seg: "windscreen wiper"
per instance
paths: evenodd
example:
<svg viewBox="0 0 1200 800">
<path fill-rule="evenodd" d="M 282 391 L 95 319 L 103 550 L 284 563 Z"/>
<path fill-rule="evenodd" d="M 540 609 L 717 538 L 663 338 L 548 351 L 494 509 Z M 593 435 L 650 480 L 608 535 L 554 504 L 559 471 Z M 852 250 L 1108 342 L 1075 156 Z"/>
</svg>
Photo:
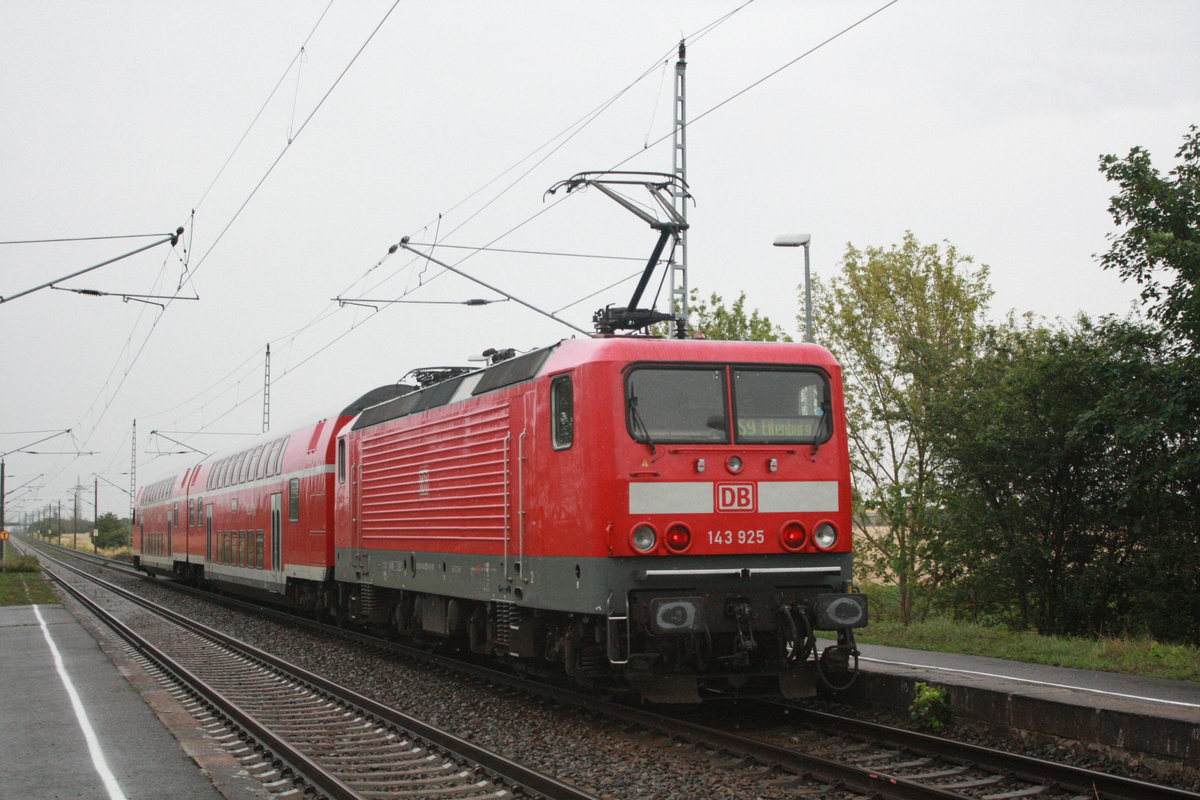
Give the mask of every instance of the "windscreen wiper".
<svg viewBox="0 0 1200 800">
<path fill-rule="evenodd" d="M 651 455 L 656 455 L 656 447 L 651 439 L 650 433 L 642 418 L 638 409 L 638 399 L 635 395 L 631 394 L 627 397 L 627 402 L 630 409 L 632 418 L 634 422 L 643 432 L 645 438 L 645 442 L 650 448 Z"/>
<path fill-rule="evenodd" d="M 814 437 L 813 448 L 810 454 L 810 458 L 814 458 L 823 442 L 822 437 L 828 427 L 832 434 L 831 425 L 831 405 L 828 401 L 821 404 L 821 415 L 818 421 Z"/>
</svg>

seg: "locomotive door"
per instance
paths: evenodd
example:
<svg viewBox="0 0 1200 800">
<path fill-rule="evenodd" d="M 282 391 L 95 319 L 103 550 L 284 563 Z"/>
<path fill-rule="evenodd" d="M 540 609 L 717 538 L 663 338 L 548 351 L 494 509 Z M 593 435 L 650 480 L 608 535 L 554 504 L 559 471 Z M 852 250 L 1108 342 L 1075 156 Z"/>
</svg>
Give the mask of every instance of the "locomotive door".
<svg viewBox="0 0 1200 800">
<path fill-rule="evenodd" d="M 511 401 L 510 410 L 511 429 L 516 442 L 514 471 L 515 477 L 512 529 L 515 535 L 515 562 L 513 570 L 516 574 L 509 577 L 519 577 L 525 584 L 533 580 L 532 563 L 526 560 L 526 553 L 531 544 L 527 539 L 528 533 L 527 523 L 529 511 L 526 487 L 530 479 L 530 459 L 534 445 L 534 392 L 528 392 Z"/>
<path fill-rule="evenodd" d="M 282 493 L 274 493 L 270 495 L 271 509 L 271 569 L 277 572 L 282 569 L 281 559 L 282 505 Z"/>
</svg>

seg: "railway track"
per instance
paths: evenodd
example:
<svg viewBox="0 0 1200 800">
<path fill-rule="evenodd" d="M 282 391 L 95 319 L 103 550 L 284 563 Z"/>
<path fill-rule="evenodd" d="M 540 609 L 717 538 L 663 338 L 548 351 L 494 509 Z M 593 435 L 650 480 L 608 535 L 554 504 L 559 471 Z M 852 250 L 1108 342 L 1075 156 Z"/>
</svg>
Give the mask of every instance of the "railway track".
<svg viewBox="0 0 1200 800">
<path fill-rule="evenodd" d="M 793 704 L 761 701 L 739 701 L 735 713 L 706 710 L 699 713 L 719 715 L 703 724 L 679 719 L 679 725 L 699 724 L 705 730 L 721 724 L 720 719 L 754 720 L 753 731 L 733 737 L 745 739 L 746 755 L 753 754 L 760 744 L 763 748 L 757 758 L 786 757 L 789 751 L 800 750 L 804 755 L 843 764 L 851 764 L 876 774 L 881 781 L 916 784 L 929 790 L 933 796 L 987 800 L 1015 800 L 1019 798 L 1090 800 L 1200 800 L 1200 794 L 1164 785 L 1155 784 L 1057 762 L 1053 762 L 871 722 L 800 707 Z"/>
<path fill-rule="evenodd" d="M 504 685 L 527 696 L 584 709 L 611 728 L 615 720 L 624 734 L 677 754 L 684 745 L 693 748 L 692 761 L 716 772 L 736 765 L 761 770 L 765 796 L 916 798 L 1012 800 L 1019 798 L 1113 800 L 1200 800 L 1200 794 L 1028 757 L 796 707 L 764 703 L 716 704 L 681 714 L 665 714 L 596 699 L 491 670 L 464 666 L 450 659 L 436 659 L 443 668 L 472 673 L 488 685 Z M 383 650 L 406 648 L 354 633 L 351 638 Z"/>
<path fill-rule="evenodd" d="M 549 798 L 567 800 L 598 800 L 595 796 L 379 703 L 184 617 L 57 560 L 49 575 L 80 603 L 166 673 L 198 697 L 241 736 L 248 738 L 272 766 L 261 771 L 272 792 L 295 785 L 307 792 L 340 799 L 404 797 L 451 798 Z M 69 572 L 152 613 L 155 620 L 142 613 L 116 615 L 107 610 L 61 573 Z"/>
</svg>

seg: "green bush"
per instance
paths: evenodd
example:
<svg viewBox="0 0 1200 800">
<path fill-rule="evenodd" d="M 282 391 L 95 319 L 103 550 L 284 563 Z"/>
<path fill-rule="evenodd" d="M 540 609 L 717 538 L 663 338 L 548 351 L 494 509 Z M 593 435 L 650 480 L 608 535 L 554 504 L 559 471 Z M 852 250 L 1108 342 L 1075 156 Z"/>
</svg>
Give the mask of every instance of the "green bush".
<svg viewBox="0 0 1200 800">
<path fill-rule="evenodd" d="M 922 682 L 915 682 L 914 687 L 914 694 L 912 702 L 909 707 L 910 718 L 921 728 L 937 733 L 943 731 L 950 722 L 951 710 L 945 689 L 929 685 Z"/>
</svg>

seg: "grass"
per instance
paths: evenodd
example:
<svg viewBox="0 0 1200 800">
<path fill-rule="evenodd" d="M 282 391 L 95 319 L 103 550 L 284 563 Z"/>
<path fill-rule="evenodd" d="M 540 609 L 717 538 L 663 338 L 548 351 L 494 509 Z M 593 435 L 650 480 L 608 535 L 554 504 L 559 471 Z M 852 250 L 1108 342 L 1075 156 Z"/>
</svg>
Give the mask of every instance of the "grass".
<svg viewBox="0 0 1200 800">
<path fill-rule="evenodd" d="M 130 555 L 131 551 L 128 545 L 112 548 L 94 548 L 89 533 L 72 534 L 68 533 L 57 536 L 52 536 L 44 540 L 51 544 L 73 549 L 86 553 L 94 553 L 106 557 L 115 558 Z M 44 541 L 40 537 L 37 541 Z"/>
<path fill-rule="evenodd" d="M 5 559 L 0 565 L 0 605 L 55 604 L 61 602 L 43 576 L 37 559 L 31 556 L 17 556 L 6 547 Z"/>
<path fill-rule="evenodd" d="M 906 626 L 877 611 L 883 604 L 876 605 L 877 591 L 868 589 L 872 604 L 870 626 L 856 635 L 857 642 L 922 650 L 986 656 L 1025 662 L 1180 680 L 1200 681 L 1200 648 L 1159 642 L 1148 637 L 1108 638 L 1086 638 L 1043 636 L 1033 632 L 1012 630 L 1006 627 L 975 624 L 944 616 L 930 616 Z"/>
</svg>

